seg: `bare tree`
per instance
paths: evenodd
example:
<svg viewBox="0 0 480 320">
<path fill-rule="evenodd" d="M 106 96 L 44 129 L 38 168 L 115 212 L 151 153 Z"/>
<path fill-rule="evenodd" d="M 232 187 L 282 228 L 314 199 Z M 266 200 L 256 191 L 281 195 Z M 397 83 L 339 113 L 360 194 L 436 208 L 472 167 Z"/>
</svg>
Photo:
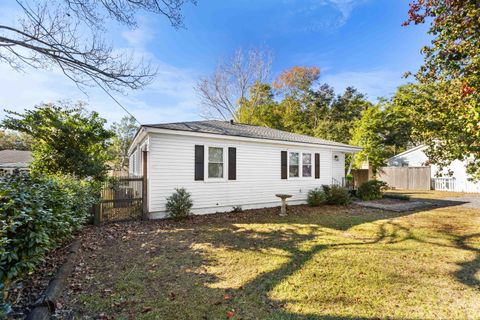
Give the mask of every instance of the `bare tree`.
<svg viewBox="0 0 480 320">
<path fill-rule="evenodd" d="M 271 63 L 271 54 L 268 50 L 258 49 L 251 49 L 245 52 L 239 49 L 234 53 L 232 57 L 225 62 L 219 63 L 214 73 L 209 77 L 201 78 L 197 84 L 196 89 L 201 99 L 203 109 L 202 110 L 201 116 L 207 119 L 237 120 L 237 110 L 241 101 L 246 98 L 256 102 L 256 98 L 250 96 L 250 89 L 256 83 L 263 83 L 269 80 Z"/>
<path fill-rule="evenodd" d="M 49 0 L 15 0 L 19 7 L 22 14 L 15 25 L 9 25 L 0 24 L 0 63 L 7 63 L 16 70 L 21 70 L 28 66 L 35 68 L 50 68 L 56 66 L 69 78 L 79 86 L 102 85 L 111 90 L 120 90 L 124 88 L 139 89 L 151 82 L 156 73 L 156 69 L 141 61 L 135 61 L 130 54 L 114 50 L 112 46 L 107 44 L 101 36 L 106 30 L 106 22 L 112 19 L 131 28 L 137 27 L 136 14 L 141 11 L 163 15 L 169 19 L 173 27 L 181 27 L 183 19 L 181 13 L 182 6 L 187 2 L 195 3 L 195 0 Z"/>
</svg>

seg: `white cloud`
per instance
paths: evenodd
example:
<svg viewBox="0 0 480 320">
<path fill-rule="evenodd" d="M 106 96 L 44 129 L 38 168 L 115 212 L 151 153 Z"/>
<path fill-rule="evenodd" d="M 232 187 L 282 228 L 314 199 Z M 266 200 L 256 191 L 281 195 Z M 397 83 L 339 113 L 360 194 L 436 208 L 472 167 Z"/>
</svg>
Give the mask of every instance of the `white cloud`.
<svg viewBox="0 0 480 320">
<path fill-rule="evenodd" d="M 346 87 L 351 86 L 355 87 L 361 92 L 367 94 L 370 101 L 376 101 L 379 97 L 392 95 L 398 86 L 407 82 L 406 79 L 402 78 L 403 73 L 391 70 L 377 69 L 378 70 L 344 72 L 333 74 L 325 73 L 327 74 L 321 76 L 321 82 L 327 83 L 335 88 L 336 92 L 342 92 Z"/>
</svg>

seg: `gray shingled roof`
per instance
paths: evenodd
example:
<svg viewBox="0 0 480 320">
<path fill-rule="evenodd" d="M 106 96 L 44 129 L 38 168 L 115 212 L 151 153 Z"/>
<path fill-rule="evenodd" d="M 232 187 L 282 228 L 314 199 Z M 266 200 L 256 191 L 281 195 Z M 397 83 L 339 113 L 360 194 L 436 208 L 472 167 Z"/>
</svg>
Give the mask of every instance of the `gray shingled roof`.
<svg viewBox="0 0 480 320">
<path fill-rule="evenodd" d="M 26 167 L 26 165 L 32 161 L 32 156 L 30 151 L 12 150 L 1 150 L 0 153 L 0 167 L 10 167 L 21 168 Z"/>
<path fill-rule="evenodd" d="M 209 120 L 205 121 L 200 121 L 158 124 L 143 125 L 146 127 L 173 130 L 193 132 L 214 134 L 262 139 L 274 140 L 312 144 L 319 145 L 325 145 L 360 149 L 359 147 L 304 135 L 297 134 L 270 128 L 258 126 L 235 123 L 231 123 L 228 121 Z"/>
</svg>

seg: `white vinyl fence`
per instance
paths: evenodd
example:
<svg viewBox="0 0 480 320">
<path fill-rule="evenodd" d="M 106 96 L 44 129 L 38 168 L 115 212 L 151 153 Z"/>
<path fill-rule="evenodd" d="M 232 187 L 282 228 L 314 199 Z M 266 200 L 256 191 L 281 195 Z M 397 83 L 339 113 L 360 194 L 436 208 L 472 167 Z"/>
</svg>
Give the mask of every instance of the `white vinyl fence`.
<svg viewBox="0 0 480 320">
<path fill-rule="evenodd" d="M 446 178 L 432 178 L 431 181 L 432 185 L 432 189 L 436 190 L 445 191 L 459 192 L 474 193 L 480 193 L 480 183 L 475 183 L 467 180 L 461 181 L 458 180 L 453 177 Z"/>
</svg>

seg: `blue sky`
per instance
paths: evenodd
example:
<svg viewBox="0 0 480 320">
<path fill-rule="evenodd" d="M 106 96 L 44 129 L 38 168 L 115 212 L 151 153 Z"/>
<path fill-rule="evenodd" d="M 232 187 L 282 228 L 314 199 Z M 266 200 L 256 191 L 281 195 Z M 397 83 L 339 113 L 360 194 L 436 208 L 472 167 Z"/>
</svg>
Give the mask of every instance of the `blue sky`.
<svg viewBox="0 0 480 320">
<path fill-rule="evenodd" d="M 110 30 L 110 37 L 118 48 L 134 51 L 136 55 L 143 56 L 159 67 L 159 75 L 151 86 L 139 92 L 130 92 L 125 96 L 116 96 L 142 123 L 181 121 L 200 119 L 199 100 L 193 88 L 199 77 L 213 72 L 218 61 L 229 56 L 238 48 L 265 47 L 273 52 L 272 77 L 295 65 L 318 66 L 321 70 L 321 82 L 329 83 L 339 92 L 348 86 L 353 85 L 366 94 L 371 101 L 376 101 L 377 97 L 391 95 L 398 85 L 407 82 L 402 78 L 403 72 L 416 70 L 423 60 L 419 49 L 428 42 L 426 26 L 401 27 L 408 10 L 408 0 L 246 0 L 228 1 L 198 0 L 197 6 L 187 4 L 184 9 L 185 29 L 173 29 L 166 19 L 160 16 L 146 15 L 139 17 L 139 28 L 131 31 L 117 25 Z M 32 107 L 35 103 L 67 99 L 88 101 L 90 108 L 96 110 L 110 121 L 118 121 L 125 113 L 101 91 L 94 88 L 88 88 L 86 96 L 56 70 L 45 71 L 29 70 L 25 73 L 18 73 L 0 64 L 0 87 L 4 91 L 0 96 L 0 108 L 19 110 Z M 4 18 L 13 16 L 14 8 L 0 3 Z"/>
</svg>

